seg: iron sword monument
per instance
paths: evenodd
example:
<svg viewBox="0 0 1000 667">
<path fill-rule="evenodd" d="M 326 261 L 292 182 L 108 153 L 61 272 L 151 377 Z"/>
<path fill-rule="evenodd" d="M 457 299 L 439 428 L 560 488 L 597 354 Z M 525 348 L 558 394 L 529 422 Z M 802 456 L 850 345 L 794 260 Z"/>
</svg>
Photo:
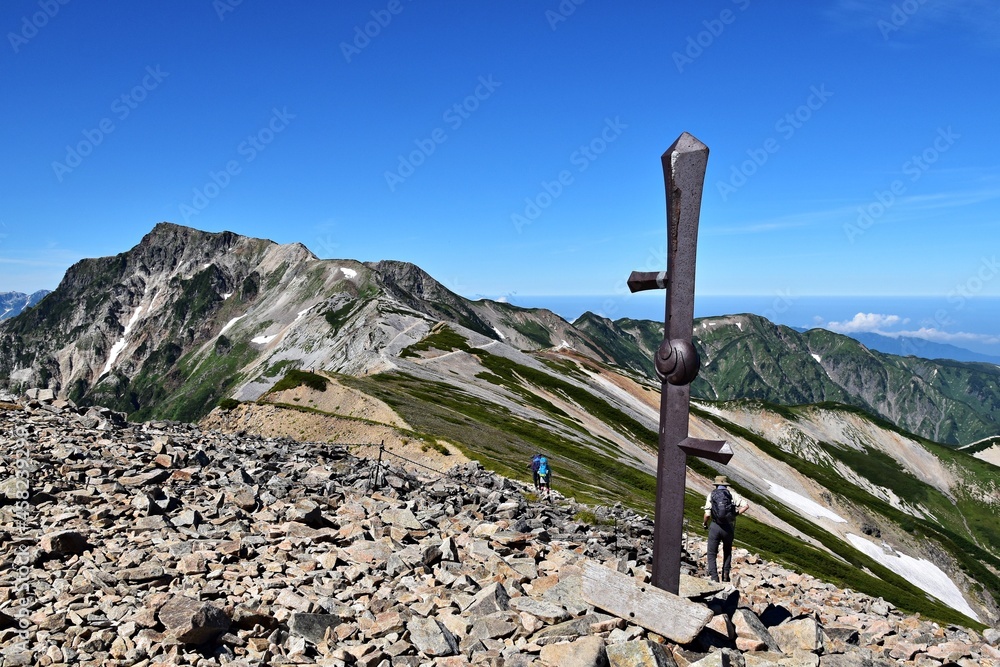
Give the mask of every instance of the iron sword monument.
<svg viewBox="0 0 1000 667">
<path fill-rule="evenodd" d="M 709 149 L 685 131 L 661 157 L 665 183 L 667 218 L 667 270 L 663 272 L 633 272 L 627 281 L 631 293 L 652 289 L 667 289 L 664 339 L 654 357 L 654 365 L 661 384 L 661 393 L 657 477 L 657 493 L 654 519 L 652 585 L 677 595 L 679 587 L 687 454 L 726 464 L 734 454 L 726 441 L 703 440 L 689 437 L 690 384 L 698 374 L 700 360 L 692 342 L 697 235 L 703 187 Z"/>
</svg>

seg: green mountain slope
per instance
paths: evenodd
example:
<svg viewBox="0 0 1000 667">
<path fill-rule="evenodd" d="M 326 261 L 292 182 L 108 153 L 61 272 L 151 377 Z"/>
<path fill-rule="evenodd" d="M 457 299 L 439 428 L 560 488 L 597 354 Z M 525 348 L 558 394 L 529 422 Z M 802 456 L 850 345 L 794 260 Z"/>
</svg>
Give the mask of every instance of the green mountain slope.
<svg viewBox="0 0 1000 667">
<path fill-rule="evenodd" d="M 851 338 L 820 329 L 799 332 L 788 327 L 776 325 L 757 315 L 737 315 L 696 320 L 693 338 L 702 360 L 702 370 L 692 386 L 692 396 L 713 400 L 755 399 L 781 405 L 835 402 L 858 407 L 934 441 L 949 444 L 964 444 L 1000 433 L 1000 369 L 993 365 L 895 356 L 872 351 Z M 574 323 L 622 368 L 642 369 L 650 379 L 655 378 L 649 359 L 662 338 L 662 324 L 629 320 L 609 321 L 587 313 Z"/>
</svg>

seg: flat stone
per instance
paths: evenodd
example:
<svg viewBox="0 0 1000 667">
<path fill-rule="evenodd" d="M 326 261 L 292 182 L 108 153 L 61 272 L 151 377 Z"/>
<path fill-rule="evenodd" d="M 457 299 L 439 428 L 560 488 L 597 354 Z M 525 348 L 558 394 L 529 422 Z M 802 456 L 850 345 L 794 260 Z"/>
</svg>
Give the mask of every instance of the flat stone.
<svg viewBox="0 0 1000 667">
<path fill-rule="evenodd" d="M 558 605 L 546 601 L 525 596 L 510 599 L 509 603 L 509 607 L 518 611 L 530 614 L 550 624 L 560 623 L 569 619 L 570 615 L 565 609 Z"/>
</svg>

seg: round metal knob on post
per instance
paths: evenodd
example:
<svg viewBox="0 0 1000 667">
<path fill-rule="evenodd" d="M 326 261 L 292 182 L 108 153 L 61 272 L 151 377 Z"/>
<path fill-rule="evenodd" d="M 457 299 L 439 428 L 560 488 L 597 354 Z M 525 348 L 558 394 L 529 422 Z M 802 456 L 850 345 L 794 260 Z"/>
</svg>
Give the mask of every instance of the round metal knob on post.
<svg viewBox="0 0 1000 667">
<path fill-rule="evenodd" d="M 689 384 L 697 377 L 700 365 L 700 358 L 694 345 L 688 340 L 679 339 L 665 340 L 661 344 L 654 358 L 654 367 L 660 380 L 676 386 L 681 386 Z"/>
</svg>

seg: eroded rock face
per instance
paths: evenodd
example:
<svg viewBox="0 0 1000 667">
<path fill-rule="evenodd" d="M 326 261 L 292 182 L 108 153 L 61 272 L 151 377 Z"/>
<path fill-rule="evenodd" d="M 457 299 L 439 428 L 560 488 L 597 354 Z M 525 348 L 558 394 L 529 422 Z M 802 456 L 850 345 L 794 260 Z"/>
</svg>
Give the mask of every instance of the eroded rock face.
<svg viewBox="0 0 1000 667">
<path fill-rule="evenodd" d="M 630 666 L 635 665 L 998 665 L 1000 635 L 938 625 L 899 613 L 888 604 L 796 574 L 737 548 L 731 586 L 704 580 L 704 541 L 689 535 L 682 561 L 681 595 L 712 617 L 693 641 L 680 646 L 636 624 L 643 612 L 618 617 L 584 596 L 583 575 L 597 563 L 644 586 L 649 580 L 651 522 L 623 508 L 585 508 L 557 495 L 554 503 L 529 503 L 522 485 L 491 474 L 474 462 L 454 467 L 444 475 L 418 478 L 398 468 L 388 471 L 384 488 L 369 488 L 375 461 L 359 459 L 333 445 L 208 432 L 178 423 L 126 424 L 107 412 L 39 401 L 0 411 L 0 440 L 17 428 L 30 434 L 25 450 L 6 446 L 7 458 L 0 462 L 0 483 L 26 470 L 31 501 L 26 508 L 0 499 L 0 560 L 17 566 L 0 568 L 0 665 L 93 666 L 180 664 L 249 666 L 287 664 L 358 665 Z M 592 527 L 572 520 L 583 509 L 613 520 Z"/>
</svg>

